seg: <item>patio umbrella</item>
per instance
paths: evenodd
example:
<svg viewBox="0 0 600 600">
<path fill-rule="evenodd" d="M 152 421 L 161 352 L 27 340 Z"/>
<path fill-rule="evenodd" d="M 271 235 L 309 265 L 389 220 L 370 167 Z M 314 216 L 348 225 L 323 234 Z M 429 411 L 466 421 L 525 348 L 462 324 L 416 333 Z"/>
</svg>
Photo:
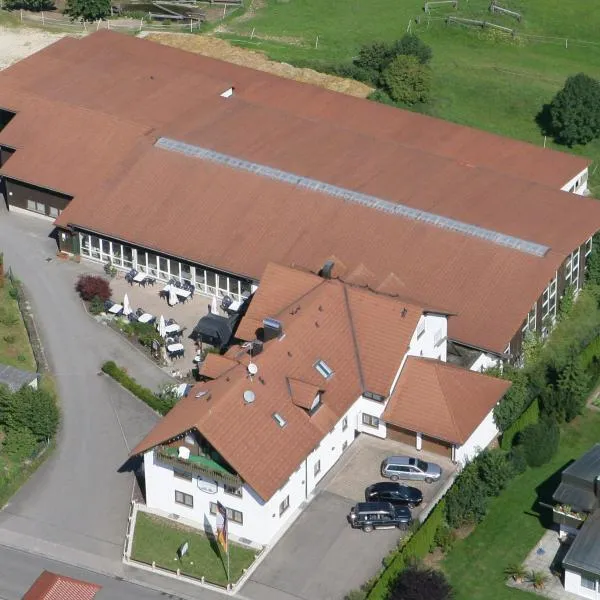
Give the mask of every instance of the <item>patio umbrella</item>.
<svg viewBox="0 0 600 600">
<path fill-rule="evenodd" d="M 212 301 L 211 308 L 211 312 L 214 314 L 218 315 L 218 304 L 216 296 L 213 296 Z"/>
<path fill-rule="evenodd" d="M 165 320 L 163 315 L 161 315 L 159 319 L 158 328 L 158 334 L 163 338 L 165 337 L 166 333 L 165 329 L 166 325 L 165 324 Z"/>
<path fill-rule="evenodd" d="M 127 316 L 132 313 L 132 311 L 130 303 L 127 292 L 124 296 L 123 305 L 123 316 Z"/>
<path fill-rule="evenodd" d="M 172 306 L 178 303 L 178 298 L 174 287 L 173 286 L 169 286 L 168 297 L 168 303 L 171 307 Z"/>
</svg>

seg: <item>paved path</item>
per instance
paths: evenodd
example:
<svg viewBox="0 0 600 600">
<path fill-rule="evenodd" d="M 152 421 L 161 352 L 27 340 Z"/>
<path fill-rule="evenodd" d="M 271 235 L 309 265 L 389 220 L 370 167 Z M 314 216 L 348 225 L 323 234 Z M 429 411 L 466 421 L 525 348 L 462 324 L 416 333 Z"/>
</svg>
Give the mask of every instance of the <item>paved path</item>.
<svg viewBox="0 0 600 600">
<path fill-rule="evenodd" d="M 0 514 L 0 543 L 35 551 L 79 565 L 119 574 L 124 530 L 133 481 L 132 474 L 117 472 L 128 456 L 128 451 L 159 419 L 148 407 L 119 388 L 108 378 L 97 374 L 104 360 L 113 359 L 146 385 L 156 388 L 167 377 L 159 369 L 115 334 L 86 315 L 73 289 L 74 281 L 85 266 L 56 260 L 56 243 L 47 236 L 52 227 L 48 221 L 15 213 L 7 214 L 5 210 L 0 213 L 0 244 L 6 266 L 10 266 L 28 289 L 51 366 L 57 378 L 63 413 L 63 425 L 57 451 L 14 497 Z"/>
</svg>

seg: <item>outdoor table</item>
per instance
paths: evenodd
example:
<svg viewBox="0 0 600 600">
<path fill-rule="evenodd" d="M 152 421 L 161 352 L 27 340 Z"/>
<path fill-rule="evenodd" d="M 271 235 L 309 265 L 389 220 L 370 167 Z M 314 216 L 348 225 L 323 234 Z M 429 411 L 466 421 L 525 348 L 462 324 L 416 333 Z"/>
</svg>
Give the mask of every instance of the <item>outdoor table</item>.
<svg viewBox="0 0 600 600">
<path fill-rule="evenodd" d="M 107 312 L 108 312 L 116 315 L 123 311 L 123 306 L 119 304 L 114 304 L 109 308 Z"/>
<path fill-rule="evenodd" d="M 172 289 L 173 289 L 178 297 L 180 297 L 186 299 L 190 297 L 192 293 L 191 291 L 182 289 L 168 284 L 163 288 L 162 292 L 166 294 L 168 294 L 171 288 Z"/>
<path fill-rule="evenodd" d="M 154 316 L 148 313 L 144 313 L 137 318 L 138 322 L 143 323 L 147 323 L 154 319 Z"/>
<path fill-rule="evenodd" d="M 133 281 L 138 282 L 136 283 L 141 283 L 148 277 L 146 273 L 140 272 L 133 277 Z"/>
<path fill-rule="evenodd" d="M 180 331 L 180 326 L 176 323 L 172 324 L 165 327 L 165 334 L 169 334 L 176 333 Z"/>
<path fill-rule="evenodd" d="M 171 344 L 167 346 L 167 351 L 170 353 L 176 352 L 185 350 L 183 344 L 179 343 L 174 343 L 176 344 Z"/>
</svg>

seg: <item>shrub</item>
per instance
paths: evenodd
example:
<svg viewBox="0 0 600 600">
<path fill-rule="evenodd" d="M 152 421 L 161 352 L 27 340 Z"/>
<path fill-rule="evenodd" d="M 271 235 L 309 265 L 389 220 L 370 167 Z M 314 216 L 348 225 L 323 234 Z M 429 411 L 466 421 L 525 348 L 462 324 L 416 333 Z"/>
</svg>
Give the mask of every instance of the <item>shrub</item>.
<svg viewBox="0 0 600 600">
<path fill-rule="evenodd" d="M 478 455 L 475 462 L 477 469 L 477 474 L 485 489 L 486 496 L 497 496 L 507 484 L 514 474 L 512 466 L 508 459 L 507 455 L 502 449 L 493 449 L 489 450 L 485 450 Z"/>
<path fill-rule="evenodd" d="M 453 528 L 457 528 L 466 524 L 478 523 L 485 515 L 487 510 L 487 500 L 486 491 L 479 478 L 477 466 L 475 463 L 469 463 L 462 471 L 449 491 L 446 497 L 446 518 L 449 526 Z"/>
<path fill-rule="evenodd" d="M 15 460 L 21 461 L 32 456 L 37 446 L 37 441 L 33 433 L 26 427 L 7 430 L 6 438 L 3 445 L 3 450 L 6 455 Z"/>
<path fill-rule="evenodd" d="M 109 282 L 105 279 L 99 276 L 93 275 L 81 275 L 78 279 L 75 288 L 83 300 L 90 301 L 97 297 L 103 302 L 109 299 L 112 294 Z"/>
<path fill-rule="evenodd" d="M 104 303 L 99 296 L 94 296 L 91 301 L 89 305 L 89 312 L 95 315 L 99 314 L 104 311 Z"/>
<path fill-rule="evenodd" d="M 501 442 L 501 449 L 508 451 L 513 447 L 513 442 L 516 435 L 528 425 L 538 422 L 539 416 L 539 404 L 537 400 L 534 400 L 531 404 L 512 425 L 510 425 L 502 435 Z"/>
<path fill-rule="evenodd" d="M 523 447 L 524 456 L 528 465 L 536 468 L 549 462 L 556 452 L 558 448 L 560 433 L 558 425 L 555 421 L 546 418 L 537 423 L 528 426 L 518 435 L 518 441 Z"/>
<path fill-rule="evenodd" d="M 512 385 L 498 404 L 494 407 L 494 420 L 499 429 L 504 432 L 517 420 L 531 401 L 531 392 L 528 377 L 526 372 L 520 369 L 505 367 L 502 377 L 511 381 Z"/>
<path fill-rule="evenodd" d="M 396 106 L 395 102 L 390 97 L 384 90 L 378 89 L 369 94 L 368 99 L 372 101 L 378 102 L 390 106 Z"/>
<path fill-rule="evenodd" d="M 167 414 L 173 406 L 175 402 L 169 398 L 163 398 L 159 397 L 147 388 L 139 384 L 135 379 L 128 376 L 124 369 L 120 368 L 112 361 L 107 361 L 102 366 L 102 371 L 110 376 L 154 410 L 163 415 Z"/>
<path fill-rule="evenodd" d="M 525 458 L 523 446 L 517 445 L 512 448 L 509 454 L 509 459 L 512 466 L 513 471 L 515 475 L 525 472 L 527 466 L 527 462 Z"/>
<path fill-rule="evenodd" d="M 38 442 L 52 437 L 56 434 L 59 422 L 59 412 L 54 395 L 45 389 L 36 389 L 26 386 L 13 394 L 5 389 L 0 391 L 0 422 L 8 431 L 28 428 Z"/>
<path fill-rule="evenodd" d="M 435 533 L 434 542 L 435 546 L 440 548 L 444 553 L 448 552 L 453 546 L 456 539 L 456 534 L 446 523 L 442 523 L 437 529 Z"/>
<path fill-rule="evenodd" d="M 389 600 L 450 600 L 453 596 L 453 591 L 444 574 L 440 571 L 412 566 L 402 572 L 390 588 Z"/>
<path fill-rule="evenodd" d="M 426 102 L 429 100 L 429 96 L 431 84 L 431 72 L 428 66 L 421 64 L 415 56 L 398 55 L 393 59 L 382 73 L 382 77 L 385 89 L 391 98 L 396 101 L 409 105 Z"/>
<path fill-rule="evenodd" d="M 402 38 L 394 43 L 391 48 L 392 56 L 403 55 L 416 57 L 421 64 L 428 64 L 432 57 L 432 48 L 426 44 L 415 34 L 405 34 Z"/>
<path fill-rule="evenodd" d="M 137 337 L 139 342 L 144 346 L 150 347 L 153 341 L 156 341 L 163 345 L 165 340 L 159 335 L 155 326 L 149 323 L 132 322 L 132 327 L 134 332 Z"/>
<path fill-rule="evenodd" d="M 15 335 L 10 334 L 3 337 L 4 341 L 8 344 L 13 344 L 15 341 L 16 340 Z"/>
</svg>

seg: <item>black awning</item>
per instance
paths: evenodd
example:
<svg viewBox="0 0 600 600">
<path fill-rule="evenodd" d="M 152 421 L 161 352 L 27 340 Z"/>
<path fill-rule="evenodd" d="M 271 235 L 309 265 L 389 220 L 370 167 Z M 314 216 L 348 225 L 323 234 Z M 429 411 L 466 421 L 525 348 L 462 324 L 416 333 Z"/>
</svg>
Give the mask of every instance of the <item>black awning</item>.
<svg viewBox="0 0 600 600">
<path fill-rule="evenodd" d="M 230 341 L 235 323 L 236 318 L 227 318 L 210 312 L 199 320 L 193 331 L 193 336 L 198 339 L 199 338 L 205 343 L 221 348 L 227 345 Z"/>
</svg>

